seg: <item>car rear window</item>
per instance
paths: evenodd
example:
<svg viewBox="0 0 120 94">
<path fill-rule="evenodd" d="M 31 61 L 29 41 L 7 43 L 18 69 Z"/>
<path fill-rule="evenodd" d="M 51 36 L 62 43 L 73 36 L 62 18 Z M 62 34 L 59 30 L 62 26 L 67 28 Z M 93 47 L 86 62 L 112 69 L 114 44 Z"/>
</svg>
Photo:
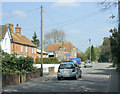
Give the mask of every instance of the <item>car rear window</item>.
<svg viewBox="0 0 120 94">
<path fill-rule="evenodd" d="M 73 67 L 73 65 L 71 64 L 61 64 L 59 68 L 62 69 L 72 69 Z"/>
</svg>

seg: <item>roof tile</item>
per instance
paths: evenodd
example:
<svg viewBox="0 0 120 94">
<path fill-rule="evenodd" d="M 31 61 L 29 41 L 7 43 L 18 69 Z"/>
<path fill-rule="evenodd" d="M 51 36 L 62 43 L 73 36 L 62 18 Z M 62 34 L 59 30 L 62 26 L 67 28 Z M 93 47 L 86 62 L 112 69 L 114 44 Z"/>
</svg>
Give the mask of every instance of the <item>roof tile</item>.
<svg viewBox="0 0 120 94">
<path fill-rule="evenodd" d="M 48 46 L 46 50 L 48 52 L 56 51 L 59 50 L 59 49 L 62 45 L 62 43 L 52 43 L 49 45 Z M 66 42 L 64 43 L 65 51 L 69 52 L 73 49 L 72 48 L 76 47 L 70 42 Z"/>
</svg>

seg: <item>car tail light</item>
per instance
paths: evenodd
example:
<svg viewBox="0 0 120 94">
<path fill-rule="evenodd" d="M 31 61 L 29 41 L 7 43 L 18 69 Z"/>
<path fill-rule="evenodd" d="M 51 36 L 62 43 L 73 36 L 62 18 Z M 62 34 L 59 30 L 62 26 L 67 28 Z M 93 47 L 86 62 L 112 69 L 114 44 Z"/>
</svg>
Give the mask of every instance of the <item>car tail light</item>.
<svg viewBox="0 0 120 94">
<path fill-rule="evenodd" d="M 58 72 L 60 72 L 60 66 L 58 69 Z"/>
<path fill-rule="evenodd" d="M 75 68 L 74 66 L 72 72 L 75 72 Z"/>
</svg>

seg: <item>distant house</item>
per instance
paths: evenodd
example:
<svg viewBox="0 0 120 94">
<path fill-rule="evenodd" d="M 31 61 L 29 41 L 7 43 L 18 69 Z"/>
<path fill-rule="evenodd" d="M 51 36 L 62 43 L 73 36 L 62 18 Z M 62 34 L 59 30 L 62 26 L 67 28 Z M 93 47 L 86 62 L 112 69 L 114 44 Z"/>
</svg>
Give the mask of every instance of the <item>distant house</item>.
<svg viewBox="0 0 120 94">
<path fill-rule="evenodd" d="M 48 46 L 45 51 L 48 52 L 50 53 L 48 53 L 49 57 L 59 57 L 57 58 L 61 61 L 62 60 L 69 60 L 69 58 L 77 58 L 78 48 L 74 48 L 76 47 L 70 42 L 63 42 L 59 43 L 52 43 L 49 45 Z"/>
<path fill-rule="evenodd" d="M 1 41 L 1 45 L 2 51 L 3 49 L 5 53 L 6 52 L 10 54 L 17 53 L 19 58 L 20 55 L 21 56 L 30 56 L 34 58 L 35 59 L 37 55 L 37 46 L 33 43 L 27 38 L 25 36 L 21 35 L 21 27 L 18 27 L 18 23 L 16 28 L 15 26 L 15 34 L 14 31 L 13 24 L 5 24 L 7 25 L 2 25 L 0 26 L 1 30 L 0 28 L 0 33 L 3 35 L 1 36 L 0 37 L 2 39 Z"/>
<path fill-rule="evenodd" d="M 37 57 L 41 58 L 41 50 L 37 49 Z M 43 52 L 43 58 L 48 58 L 48 53 L 44 51 Z"/>
</svg>

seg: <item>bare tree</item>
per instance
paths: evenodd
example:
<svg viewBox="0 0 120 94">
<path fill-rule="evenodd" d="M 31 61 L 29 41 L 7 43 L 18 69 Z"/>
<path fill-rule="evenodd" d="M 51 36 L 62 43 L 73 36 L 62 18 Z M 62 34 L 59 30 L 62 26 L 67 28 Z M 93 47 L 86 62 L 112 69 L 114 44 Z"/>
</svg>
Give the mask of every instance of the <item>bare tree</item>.
<svg viewBox="0 0 120 94">
<path fill-rule="evenodd" d="M 55 29 L 51 32 L 48 32 L 44 34 L 44 48 L 51 43 L 58 43 L 66 41 L 65 40 L 65 32 L 64 32 L 61 30 L 59 31 Z"/>
<path fill-rule="evenodd" d="M 113 9 L 118 6 L 119 15 L 118 20 L 119 18 L 119 24 L 120 22 L 120 0 L 115 0 L 112 2 L 109 1 L 111 0 L 104 0 L 103 2 L 99 2 L 98 4 L 100 8 L 104 11 L 110 10 Z M 110 17 L 111 18 L 113 19 L 115 17 L 113 13 Z M 117 11 L 117 10 L 116 9 L 116 11 Z"/>
</svg>

